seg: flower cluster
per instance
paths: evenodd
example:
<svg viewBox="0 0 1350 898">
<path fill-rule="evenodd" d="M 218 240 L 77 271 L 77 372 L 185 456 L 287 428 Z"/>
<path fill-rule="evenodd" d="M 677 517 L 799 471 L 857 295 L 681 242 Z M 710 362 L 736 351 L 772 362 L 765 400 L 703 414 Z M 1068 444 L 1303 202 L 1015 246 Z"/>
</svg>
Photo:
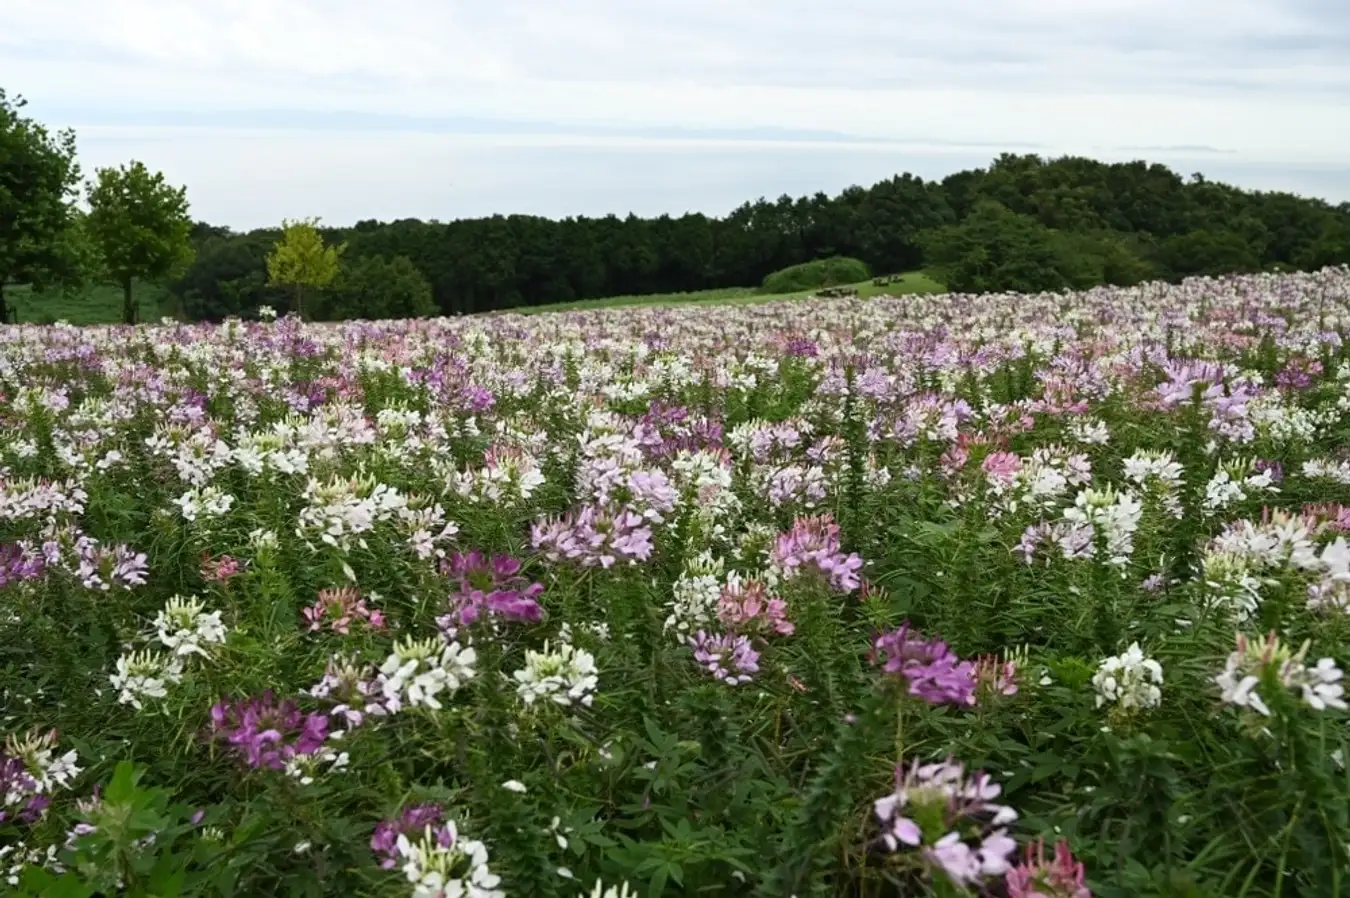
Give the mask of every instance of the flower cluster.
<svg viewBox="0 0 1350 898">
<path fill-rule="evenodd" d="M 1259 640 L 1252 640 L 1240 633 L 1236 636 L 1236 650 L 1229 655 L 1224 670 L 1213 678 L 1221 688 L 1223 703 L 1252 709 L 1267 717 L 1272 712 L 1257 687 L 1268 690 L 1286 689 L 1298 691 L 1303 703 L 1319 712 L 1329 708 L 1347 710 L 1343 687 L 1340 683 L 1343 673 L 1332 658 L 1321 658 L 1313 667 L 1304 664 L 1309 647 L 1306 642 L 1297 652 L 1291 652 L 1273 632 Z"/>
<path fill-rule="evenodd" d="M 613 510 L 603 506 L 587 505 L 558 519 L 532 524 L 532 546 L 550 561 L 571 561 L 586 567 L 599 567 L 607 569 L 622 561 L 632 564 L 647 560 L 653 552 L 652 531 L 646 518 L 630 509 Z"/>
<path fill-rule="evenodd" d="M 0 750 L 0 824 L 12 819 L 20 823 L 32 823 L 45 812 L 56 789 L 67 787 L 80 772 L 77 753 L 73 750 L 57 755 L 58 734 L 55 730 L 44 732 L 32 730 L 22 738 L 10 735 Z"/>
<path fill-rule="evenodd" d="M 303 713 L 293 699 L 277 700 L 270 689 L 260 695 L 242 700 L 222 700 L 210 709 L 212 736 L 228 745 L 249 767 L 283 770 L 298 756 L 314 755 L 322 749 L 329 736 L 328 716 L 320 713 Z"/>
<path fill-rule="evenodd" d="M 1052 860 L 1046 861 L 1043 839 L 1026 846 L 1024 861 L 1006 873 L 1004 884 L 1009 898 L 1092 898 L 1092 892 L 1085 886 L 1085 866 L 1074 858 L 1067 842 L 1062 840 L 1056 843 Z"/>
<path fill-rule="evenodd" d="M 412 898 L 504 898 L 505 893 L 498 888 L 502 879 L 488 868 L 488 850 L 482 842 L 461 837 L 453 820 L 442 821 L 442 810 L 433 804 L 406 808 L 396 820 L 382 822 L 371 842 L 372 849 L 381 859 L 381 866 L 388 870 L 398 866 L 412 887 Z"/>
<path fill-rule="evenodd" d="M 1018 819 L 1015 809 L 994 802 L 1002 790 L 985 772 L 967 776 L 962 765 L 949 761 L 924 765 L 914 762 L 908 769 L 898 765 L 894 792 L 874 801 L 874 812 L 883 829 L 879 839 L 890 852 L 902 850 L 902 846 L 921 849 L 922 858 L 957 887 L 975 886 L 992 877 L 1001 877 L 1011 869 L 1010 857 L 1016 849 L 1016 842 L 1007 834 L 1006 825 Z"/>
<path fill-rule="evenodd" d="M 700 630 L 689 641 L 694 653 L 695 660 L 717 679 L 729 685 L 735 686 L 750 682 L 759 670 L 760 654 L 755 649 L 749 638 L 743 635 L 725 634 L 713 634 Z"/>
<path fill-rule="evenodd" d="M 1162 668 L 1155 660 L 1146 657 L 1136 641 L 1121 655 L 1107 658 L 1101 662 L 1092 679 L 1092 684 L 1096 692 L 1096 707 L 1109 703 L 1125 712 L 1157 707 L 1161 701 Z"/>
<path fill-rule="evenodd" d="M 859 570 L 863 567 L 863 560 L 855 553 L 844 554 L 840 545 L 840 529 L 829 514 L 796 519 L 790 530 L 778 536 L 772 548 L 770 558 L 772 566 L 785 580 L 811 569 L 820 573 L 833 588 L 842 592 L 852 592 L 860 586 Z"/>
<path fill-rule="evenodd" d="M 326 627 L 336 634 L 348 635 L 353 625 L 358 623 L 372 630 L 381 630 L 385 628 L 385 618 L 381 611 L 369 607 L 365 598 L 352 586 L 321 590 L 314 604 L 303 609 L 302 613 L 310 632 L 316 632 Z"/>
<path fill-rule="evenodd" d="M 978 683 L 976 666 L 973 662 L 960 660 L 941 639 L 927 639 L 914 632 L 906 621 L 898 630 L 876 636 L 873 641 L 872 660 L 887 674 L 897 678 L 907 685 L 909 694 L 933 704 L 974 705 Z"/>
<path fill-rule="evenodd" d="M 153 621 L 158 640 L 176 658 L 190 655 L 209 656 L 206 646 L 224 643 L 227 631 L 221 620 L 221 611 L 206 612 L 204 603 L 197 597 L 173 596 Z"/>
<path fill-rule="evenodd" d="M 390 712 L 397 712 L 405 706 L 440 710 L 443 706 L 438 696 L 444 693 L 452 695 L 475 675 L 476 651 L 471 647 L 463 647 L 458 643 L 438 636 L 422 640 L 408 639 L 397 644 L 380 668 L 378 681 L 383 698 L 383 705 Z"/>
<path fill-rule="evenodd" d="M 525 650 L 525 667 L 514 672 L 513 677 L 517 684 L 517 693 L 523 703 L 528 706 L 539 700 L 546 700 L 563 707 L 574 704 L 591 705 L 598 682 L 597 667 L 591 653 L 562 641 L 551 651 L 547 640 L 542 651 Z"/>
<path fill-rule="evenodd" d="M 474 550 L 467 553 L 457 552 L 442 561 L 441 572 L 451 582 L 452 590 L 449 599 L 449 611 L 437 619 L 437 624 L 448 637 L 453 638 L 461 627 L 467 627 L 484 617 L 509 621 L 536 622 L 542 618 L 543 610 L 538 600 L 544 589 L 541 583 L 531 582 L 520 574 L 522 563 L 511 556 L 498 554 L 488 558 L 484 553 Z"/>
</svg>

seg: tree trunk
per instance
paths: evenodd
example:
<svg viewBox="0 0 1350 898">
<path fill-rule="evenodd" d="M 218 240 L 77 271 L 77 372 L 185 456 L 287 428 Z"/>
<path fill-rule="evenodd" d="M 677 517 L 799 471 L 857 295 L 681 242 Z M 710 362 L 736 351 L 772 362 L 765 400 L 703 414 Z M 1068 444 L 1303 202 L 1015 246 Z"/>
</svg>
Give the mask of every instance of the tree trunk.
<svg viewBox="0 0 1350 898">
<path fill-rule="evenodd" d="M 125 324 L 135 324 L 137 309 L 133 297 L 133 287 L 131 277 L 124 278 L 122 286 L 124 295 L 123 317 Z"/>
<path fill-rule="evenodd" d="M 304 321 L 303 300 L 304 284 L 296 284 L 296 313 L 300 320 Z"/>
<path fill-rule="evenodd" d="M 4 278 L 0 276 L 0 325 L 9 324 L 9 308 L 4 297 Z M 16 314 L 14 323 L 18 324 Z"/>
</svg>

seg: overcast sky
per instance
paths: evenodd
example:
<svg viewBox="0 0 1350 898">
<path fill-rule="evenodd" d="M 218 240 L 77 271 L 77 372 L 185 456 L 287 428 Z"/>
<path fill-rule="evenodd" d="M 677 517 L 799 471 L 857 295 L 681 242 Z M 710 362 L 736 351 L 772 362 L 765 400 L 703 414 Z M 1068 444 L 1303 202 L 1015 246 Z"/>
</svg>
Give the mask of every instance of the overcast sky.
<svg viewBox="0 0 1350 898">
<path fill-rule="evenodd" d="M 1150 159 L 1247 186 L 1350 200 L 1350 0 L 379 0 L 0 0 L 0 85 L 31 100 L 30 112 L 50 125 L 75 127 L 85 169 L 139 159 L 187 187 L 195 217 L 243 228 L 314 214 L 335 226 L 369 218 L 456 218 L 489 214 L 724 213 L 749 198 L 838 190 L 908 171 L 930 178 L 987 162 L 1001 150 Z"/>
</svg>

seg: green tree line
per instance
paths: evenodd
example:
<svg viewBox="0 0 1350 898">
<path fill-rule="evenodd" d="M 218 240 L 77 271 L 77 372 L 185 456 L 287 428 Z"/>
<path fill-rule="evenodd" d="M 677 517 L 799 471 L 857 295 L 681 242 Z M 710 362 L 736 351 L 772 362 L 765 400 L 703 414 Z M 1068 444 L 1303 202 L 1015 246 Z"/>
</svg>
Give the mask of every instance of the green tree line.
<svg viewBox="0 0 1350 898">
<path fill-rule="evenodd" d="M 1003 154 L 987 165 L 933 181 L 906 174 L 837 194 L 748 201 L 721 218 L 701 214 L 552 219 L 516 214 L 452 221 L 362 221 L 345 228 L 323 227 L 314 219 L 245 232 L 189 219 L 186 193 L 138 163 L 99 171 L 83 195 L 89 210 L 78 208 L 81 184 L 73 133 L 50 134 L 0 92 L 0 302 L 5 284 L 26 284 L 48 290 L 91 282 L 115 284 L 124 290 L 124 320 L 135 320 L 134 282 L 150 280 L 166 285 L 186 318 L 216 320 L 232 315 L 252 316 L 260 305 L 326 319 L 472 313 L 609 296 L 759 286 L 772 272 L 817 259 L 851 256 L 883 274 L 925 268 L 955 292 L 1043 291 L 1271 269 L 1310 269 L 1350 262 L 1350 206 L 1279 192 L 1248 191 L 1143 161 L 1107 163 L 1085 158 Z"/>
</svg>

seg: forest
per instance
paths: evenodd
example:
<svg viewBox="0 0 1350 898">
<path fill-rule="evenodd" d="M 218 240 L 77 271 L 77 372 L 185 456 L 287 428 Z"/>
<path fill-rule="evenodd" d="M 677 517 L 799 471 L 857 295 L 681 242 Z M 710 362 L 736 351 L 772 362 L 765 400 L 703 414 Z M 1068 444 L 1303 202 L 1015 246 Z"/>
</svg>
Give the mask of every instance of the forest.
<svg viewBox="0 0 1350 898">
<path fill-rule="evenodd" d="M 201 321 L 253 315 L 261 305 L 325 320 L 469 314 L 603 297 L 760 286 L 768 275 L 792 265 L 840 256 L 860 260 L 878 276 L 922 270 L 954 292 L 1045 292 L 1244 272 L 1306 270 L 1350 262 L 1350 203 L 1243 189 L 1143 161 L 1108 163 L 1080 157 L 1001 154 L 985 168 L 957 172 L 935 182 L 904 173 L 867 187 L 851 186 L 837 194 L 750 200 L 725 215 L 575 217 L 558 220 L 516 214 L 450 221 L 360 221 L 349 227 L 324 226 L 314 219 L 244 233 L 192 218 L 187 186 L 175 186 L 140 161 L 98 171 L 86 185 L 77 161 L 73 131 L 50 132 L 0 90 L 0 302 L 6 288 L 22 288 L 40 310 L 44 298 L 111 284 L 123 294 L 123 321 L 138 320 L 139 302 L 132 289 L 154 284 L 181 318 Z"/>
<path fill-rule="evenodd" d="M 1003 154 L 984 169 L 959 172 L 935 183 L 905 173 L 868 187 L 850 187 L 839 194 L 747 202 L 721 218 L 694 213 L 681 216 L 547 219 L 517 214 L 458 221 L 363 221 L 350 228 L 324 229 L 327 242 L 345 242 L 344 265 L 357 269 L 377 258 L 388 279 L 425 280 L 437 312 L 463 314 L 597 297 L 758 285 L 772 272 L 804 261 L 841 254 L 863 260 L 878 274 L 928 268 L 954 292 L 1043 291 L 1263 270 L 1313 269 L 1350 261 L 1350 202 L 1337 205 L 1284 193 L 1252 192 L 1144 162 L 1109 164 L 1083 158 Z M 265 258 L 278 237 L 277 229 L 240 233 L 200 223 L 194 229 L 195 261 L 171 287 L 189 317 L 210 319 L 248 312 L 262 303 L 286 309 L 291 294 L 268 286 Z M 386 317 L 372 307 L 364 317 Z"/>
</svg>

